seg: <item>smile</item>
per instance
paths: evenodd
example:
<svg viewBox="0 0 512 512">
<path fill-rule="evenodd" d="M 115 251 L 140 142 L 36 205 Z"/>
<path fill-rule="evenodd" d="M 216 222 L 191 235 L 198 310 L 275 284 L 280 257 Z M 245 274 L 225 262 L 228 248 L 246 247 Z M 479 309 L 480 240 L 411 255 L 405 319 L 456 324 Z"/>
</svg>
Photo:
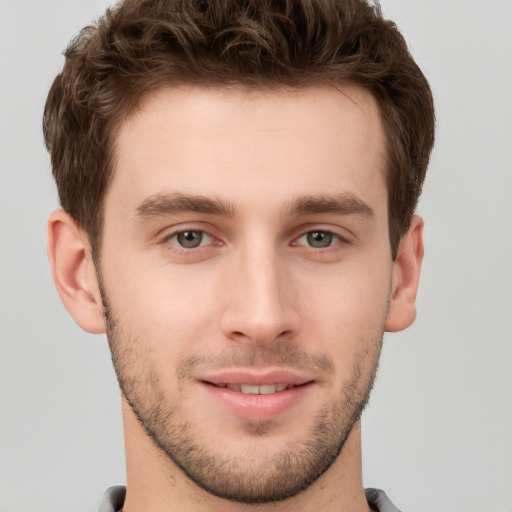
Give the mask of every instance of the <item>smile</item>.
<svg viewBox="0 0 512 512">
<path fill-rule="evenodd" d="M 229 389 L 236 392 L 240 392 L 244 394 L 262 395 L 266 395 L 271 394 L 282 392 L 295 387 L 293 384 L 287 384 L 282 383 L 278 384 L 268 384 L 259 386 L 250 384 L 213 384 L 217 387 Z"/>
<path fill-rule="evenodd" d="M 312 394 L 317 387 L 313 376 L 299 375 L 293 372 L 282 370 L 258 373 L 242 370 L 225 371 L 216 375 L 203 376 L 197 380 L 201 387 L 212 400 L 212 407 L 219 407 L 227 412 L 245 420 L 260 421 L 269 420 L 277 417 L 289 410 L 298 406 Z"/>
</svg>

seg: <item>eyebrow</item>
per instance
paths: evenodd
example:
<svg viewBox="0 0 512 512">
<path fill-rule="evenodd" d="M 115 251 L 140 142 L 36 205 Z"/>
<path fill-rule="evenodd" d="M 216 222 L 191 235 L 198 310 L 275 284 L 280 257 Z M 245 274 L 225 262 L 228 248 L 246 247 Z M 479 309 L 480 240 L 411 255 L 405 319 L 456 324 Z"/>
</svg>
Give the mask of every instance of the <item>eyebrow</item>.
<svg viewBox="0 0 512 512">
<path fill-rule="evenodd" d="M 201 196 L 194 196 L 177 193 L 159 193 L 148 197 L 137 207 L 135 216 L 137 220 L 144 221 L 155 217 L 185 212 L 192 212 L 233 218 L 236 214 L 237 208 L 235 204 L 225 202 L 218 199 Z M 374 210 L 360 198 L 349 192 L 335 195 L 305 196 L 294 199 L 285 209 L 285 214 L 291 217 L 326 213 L 330 214 L 345 215 L 357 214 L 370 218 L 375 216 Z"/>
<path fill-rule="evenodd" d="M 300 197 L 292 201 L 288 207 L 288 214 L 291 216 L 296 216 L 312 214 L 320 214 L 325 213 L 341 215 L 350 215 L 354 214 L 363 216 L 369 218 L 375 217 L 375 213 L 372 207 L 371 207 L 360 198 L 351 192 L 346 192 L 336 195 L 306 196 Z"/>
<path fill-rule="evenodd" d="M 215 215 L 227 217 L 234 217 L 236 209 L 234 205 L 215 199 L 210 198 L 203 196 L 195 196 L 185 195 L 178 193 L 165 193 L 150 196 L 143 201 L 136 209 L 136 219 L 142 221 L 150 219 L 155 217 L 183 212 L 191 212 Z"/>
</svg>

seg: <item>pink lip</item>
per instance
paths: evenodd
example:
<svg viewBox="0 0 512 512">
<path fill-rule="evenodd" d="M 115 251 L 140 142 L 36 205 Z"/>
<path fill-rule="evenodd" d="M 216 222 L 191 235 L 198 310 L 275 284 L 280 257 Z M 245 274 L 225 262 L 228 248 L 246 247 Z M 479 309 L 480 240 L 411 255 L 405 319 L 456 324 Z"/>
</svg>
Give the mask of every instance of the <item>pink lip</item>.
<svg viewBox="0 0 512 512">
<path fill-rule="evenodd" d="M 267 371 L 260 373 L 251 371 L 239 370 L 231 370 L 216 374 L 208 375 L 199 377 L 198 380 L 217 385 L 228 384 L 243 384 L 256 385 L 260 386 L 281 383 L 297 386 L 299 386 L 311 381 L 313 379 L 306 376 L 302 376 L 288 370 L 277 370 Z"/>
<path fill-rule="evenodd" d="M 198 380 L 203 389 L 224 408 L 242 419 L 256 421 L 263 421 L 273 419 L 299 403 L 309 392 L 314 384 L 313 380 L 286 370 L 278 370 L 259 374 L 252 372 L 234 370 L 200 378 Z M 261 386 L 275 384 L 286 384 L 295 386 L 285 390 L 270 394 L 246 394 L 219 386 L 224 384 L 244 384 Z"/>
</svg>

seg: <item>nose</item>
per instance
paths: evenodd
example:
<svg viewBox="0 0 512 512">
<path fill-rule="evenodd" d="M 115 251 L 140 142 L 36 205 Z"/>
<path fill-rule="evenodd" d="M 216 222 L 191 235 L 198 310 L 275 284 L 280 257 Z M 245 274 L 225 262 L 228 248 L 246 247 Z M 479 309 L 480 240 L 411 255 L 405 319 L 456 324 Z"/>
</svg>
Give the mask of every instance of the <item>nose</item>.
<svg viewBox="0 0 512 512">
<path fill-rule="evenodd" d="M 279 340 L 290 340 L 296 336 L 299 328 L 299 316 L 297 312 L 295 287 L 290 278 L 285 258 L 280 256 L 272 249 L 255 251 L 254 246 L 240 254 L 232 262 L 225 290 L 221 320 L 221 328 L 224 335 L 233 341 L 251 343 L 259 345 L 267 345 Z"/>
</svg>

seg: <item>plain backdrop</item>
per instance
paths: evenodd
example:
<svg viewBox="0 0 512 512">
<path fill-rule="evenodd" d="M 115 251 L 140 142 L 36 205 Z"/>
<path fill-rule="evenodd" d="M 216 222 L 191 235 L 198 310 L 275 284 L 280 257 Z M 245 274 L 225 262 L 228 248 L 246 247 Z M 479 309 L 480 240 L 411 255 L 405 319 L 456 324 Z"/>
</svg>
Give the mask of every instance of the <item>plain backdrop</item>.
<svg viewBox="0 0 512 512">
<path fill-rule="evenodd" d="M 395 20 L 409 42 L 411 51 L 430 81 L 437 101 L 437 142 L 419 210 L 426 222 L 426 252 L 418 301 L 419 318 L 405 333 L 387 335 L 376 389 L 363 420 L 364 485 L 383 488 L 404 512 L 512 512 L 512 228 L 512 128 L 512 0 L 382 0 L 384 14 Z M 104 488 L 125 481 L 119 394 L 104 337 L 85 334 L 72 322 L 54 290 L 45 254 L 45 223 L 48 213 L 59 205 L 42 139 L 41 115 L 48 88 L 63 63 L 61 52 L 80 28 L 104 11 L 107 0 L 0 0 L 0 512 L 96 512 Z"/>
</svg>

